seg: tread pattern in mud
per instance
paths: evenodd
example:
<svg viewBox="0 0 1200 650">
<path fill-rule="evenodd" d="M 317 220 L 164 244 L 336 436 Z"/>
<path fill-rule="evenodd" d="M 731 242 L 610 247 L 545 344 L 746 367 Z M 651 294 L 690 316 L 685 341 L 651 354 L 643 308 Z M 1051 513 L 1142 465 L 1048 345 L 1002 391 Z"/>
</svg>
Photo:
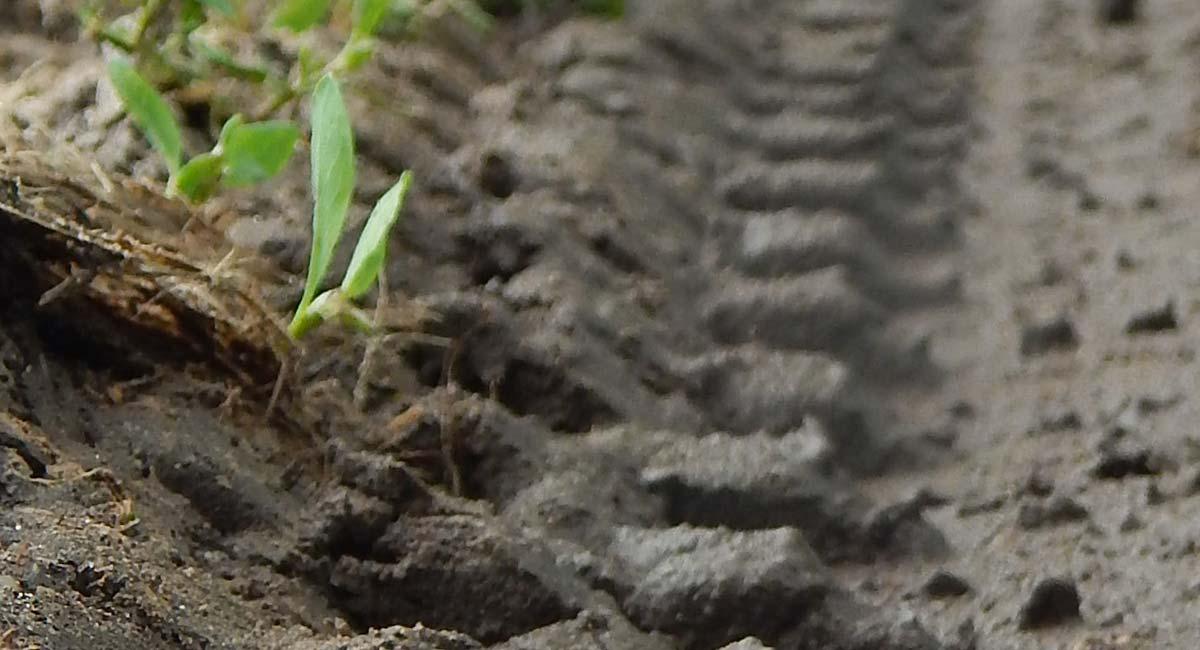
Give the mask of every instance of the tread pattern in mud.
<svg viewBox="0 0 1200 650">
<path fill-rule="evenodd" d="M 957 185 L 955 168 L 968 139 L 966 46 L 973 16 L 968 2 L 775 2 L 659 2 L 636 10 L 627 25 L 573 20 L 528 43 L 496 74 L 521 81 L 490 85 L 474 63 L 394 61 L 396 74 L 416 79 L 423 118 L 405 126 L 371 123 L 363 153 L 390 172 L 409 165 L 429 179 L 403 226 L 410 259 L 394 281 L 440 316 L 437 333 L 457 342 L 451 368 L 443 349 L 410 349 L 402 359 L 432 389 L 447 379 L 494 404 L 465 401 L 443 413 L 444 390 L 418 402 L 415 420 L 461 434 L 466 492 L 494 503 L 507 525 L 536 528 L 592 559 L 573 576 L 616 597 L 636 625 L 680 634 L 686 646 L 751 633 L 781 642 L 787 622 L 751 620 L 735 613 L 716 630 L 678 622 L 669 588 L 638 587 L 637 552 L 613 531 L 662 547 L 703 539 L 717 556 L 730 546 L 769 547 L 770 528 L 798 528 L 823 561 L 871 561 L 882 553 L 945 549 L 939 533 L 920 519 L 920 504 L 890 504 L 873 512 L 852 486 L 830 482 L 826 475 L 880 470 L 903 431 L 887 409 L 892 390 L 937 379 L 919 332 L 908 331 L 906 315 L 955 300 L 959 287 L 952 260 L 958 218 L 969 207 Z M 318 582 L 351 583 L 337 568 L 372 556 L 326 539 L 319 523 L 304 552 L 316 557 Z M 386 503 L 395 500 L 354 478 L 396 462 L 371 442 L 338 441 L 362 462 L 342 483 Z M 364 590 L 346 608 L 357 624 L 377 626 L 395 623 Z M 819 608 L 828 584 L 801 580 L 783 597 L 795 606 Z M 341 514 L 335 527 L 372 540 L 372 517 Z M 385 563 L 371 579 L 381 591 L 404 590 Z M 502 636 L 479 621 L 456 621 L 460 629 Z M 783 561 L 794 571 L 808 562 L 796 555 Z M 331 547 L 348 556 L 319 559 Z M 446 221 L 447 207 L 467 218 Z M 843 638 L 825 647 L 857 647 Z"/>
<path fill-rule="evenodd" d="M 856 608 L 825 616 L 839 592 L 820 562 L 874 560 L 900 531 L 938 541 L 911 503 L 871 511 L 855 488 L 829 477 L 881 469 L 898 428 L 886 406 L 894 388 L 935 378 L 919 332 L 908 331 L 907 314 L 954 300 L 958 285 L 951 259 L 959 215 L 969 207 L 956 185 L 955 167 L 967 137 L 968 74 L 964 62 L 971 3 L 937 0 L 766 2 L 669 0 L 636 7 L 627 22 L 568 21 L 496 60 L 467 35 L 443 34 L 439 43 L 383 47 L 363 87 L 404 89 L 402 116 L 357 120 L 363 200 L 408 167 L 421 179 L 390 255 L 389 285 L 436 314 L 429 331 L 454 345 L 412 344 L 381 360 L 371 395 L 386 426 L 333 429 L 322 451 L 328 464 L 298 516 L 249 507 L 236 528 L 292 541 L 280 570 L 313 586 L 356 629 L 415 623 L 458 629 L 490 644 L 572 616 L 593 604 L 579 593 L 605 592 L 639 628 L 662 630 L 697 648 L 754 634 L 779 647 L 893 647 L 878 637 L 863 638 Z M 71 133 L 54 107 L 92 102 L 97 62 L 74 62 L 76 84 L 47 84 L 52 101 L 18 103 L 20 119 Z M 127 120 L 74 140 L 111 169 L 152 171 Z M 305 176 L 282 178 L 272 197 L 258 197 L 264 213 L 302 215 Z M 299 269 L 306 244 L 299 226 L 265 243 L 284 268 Z M 427 481 L 452 485 L 495 506 L 495 518 L 422 489 Z M 712 600 L 697 600 L 669 580 L 644 581 L 646 575 L 676 576 L 700 568 Z M 196 450 L 196 462 L 177 466 L 218 476 L 239 474 L 235 461 Z M 155 470 L 164 489 L 187 496 L 188 476 Z M 352 113 L 372 115 L 382 98 L 351 95 Z M 221 510 L 194 508 L 222 536 Z M 722 611 L 721 621 L 689 620 L 697 611 Z M 812 627 L 794 632 L 796 611 L 805 612 Z M 345 371 L 335 357 L 320 372 Z M 760 620 L 758 604 L 778 614 Z"/>
<path fill-rule="evenodd" d="M 967 71 L 962 62 L 971 16 L 955 3 L 746 3 L 704 2 L 686 9 L 696 20 L 681 22 L 672 3 L 661 4 L 641 18 L 641 34 L 615 46 L 612 35 L 580 29 L 552 36 L 539 58 L 559 71 L 552 90 L 588 113 L 576 118 L 617 139 L 603 151 L 613 169 L 597 180 L 605 206 L 625 214 L 589 213 L 593 260 L 559 260 L 557 270 L 596 290 L 661 282 L 664 299 L 647 310 L 636 305 L 578 305 L 594 330 L 621 331 L 620 346 L 667 349 L 666 372 L 687 399 L 681 408 L 709 430 L 786 432 L 812 415 L 830 422 L 860 421 L 846 416 L 882 396 L 878 379 L 926 377 L 930 370 L 918 337 L 901 332 L 895 322 L 907 311 L 954 299 L 959 281 L 945 253 L 954 247 L 957 214 L 966 207 L 955 184 L 955 166 L 966 140 Z M 760 370 L 794 390 L 774 390 L 771 407 L 759 398 L 758 417 L 729 414 L 748 398 L 741 386 Z M 590 373 L 585 364 L 564 363 L 571 378 L 605 397 L 603 372 L 614 365 L 610 358 Z M 611 404 L 617 418 L 693 430 L 626 406 Z M 648 382 L 643 369 L 609 343 L 637 383 L 621 382 L 623 394 Z M 820 367 L 838 383 L 785 380 Z M 551 179 L 570 203 L 576 178 Z M 540 152 L 527 143 L 512 143 L 519 161 Z M 622 220 L 661 232 L 622 233 Z M 743 380 L 713 381 L 713 376 L 742 374 Z M 597 346 L 583 354 L 605 354 Z M 553 265 L 544 255 L 534 263 Z"/>
</svg>

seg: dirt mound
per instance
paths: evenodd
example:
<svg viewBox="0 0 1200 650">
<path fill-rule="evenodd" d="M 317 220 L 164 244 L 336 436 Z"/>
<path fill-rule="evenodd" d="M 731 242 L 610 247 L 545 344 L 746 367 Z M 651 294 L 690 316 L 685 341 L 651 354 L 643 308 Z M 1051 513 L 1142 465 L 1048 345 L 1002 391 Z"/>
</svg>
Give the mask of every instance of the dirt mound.
<svg viewBox="0 0 1200 650">
<path fill-rule="evenodd" d="M 1060 81 L 1075 69 L 1053 26 L 1102 37 L 1115 48 L 1086 100 L 1098 105 L 1156 58 L 1135 32 L 1154 12 L 1117 27 L 1057 2 L 1030 12 L 948 0 L 822 1 L 674 0 L 631 4 L 622 22 L 575 18 L 537 28 L 507 27 L 490 40 L 441 22 L 425 41 L 385 45 L 350 95 L 361 151 L 354 223 L 404 168 L 421 180 L 390 249 L 391 333 L 364 343 L 326 334 L 295 350 L 275 322 L 297 298 L 306 253 L 307 173 L 295 169 L 264 192 L 235 194 L 197 211 L 163 199 L 151 180 L 164 173 L 118 108 L 92 49 L 71 43 L 49 4 L 13 3 L 0 47 L 0 235 L 0 591 L 0 635 L 16 647 L 547 648 L 968 648 L 1075 639 L 1072 630 L 1098 619 L 1119 628 L 1125 611 L 1089 588 L 1101 565 L 1039 566 L 1044 535 L 1056 554 L 1076 543 L 1117 555 L 1133 546 L 1101 538 L 1111 523 L 1126 537 L 1169 518 L 1134 508 L 1116 525 L 1106 519 L 1131 492 L 1184 504 L 1176 449 L 1148 432 L 1163 418 L 1178 423 L 1182 396 L 1122 392 L 1117 409 L 1093 408 L 1080 379 L 1127 361 L 1117 386 L 1179 367 L 1191 307 L 1176 290 L 1128 306 L 1084 299 L 1121 283 L 1081 268 L 1113 252 L 1117 277 L 1138 276 L 1150 252 L 1109 250 L 1103 229 L 1020 216 L 1022 204 L 1089 214 L 1148 242 L 1157 231 L 1125 213 L 1175 215 L 1187 173 L 1131 189 L 1119 166 L 1179 120 L 1184 102 L 1165 90 L 1112 138 L 1053 83 L 1018 80 L 1031 66 Z M 997 445 L 997 430 L 1049 393 L 1078 396 L 1037 407 L 1019 441 Z M 1133 630 L 1104 647 L 1138 647 L 1146 631 Z M 979 121 L 994 135 L 967 154 Z M 1017 229 L 980 206 L 1030 222 Z M 1063 440 L 1104 429 L 1095 445 Z M 1178 288 L 1165 269 L 1141 276 Z M 1007 34 L 1043 44 L 1026 53 Z M 1181 541 L 1156 555 L 1185 558 Z M 1050 248 L 1022 239 L 1047 233 Z M 1041 90 L 1026 107 L 1027 82 Z M 209 136 L 193 123 L 192 144 Z"/>
</svg>

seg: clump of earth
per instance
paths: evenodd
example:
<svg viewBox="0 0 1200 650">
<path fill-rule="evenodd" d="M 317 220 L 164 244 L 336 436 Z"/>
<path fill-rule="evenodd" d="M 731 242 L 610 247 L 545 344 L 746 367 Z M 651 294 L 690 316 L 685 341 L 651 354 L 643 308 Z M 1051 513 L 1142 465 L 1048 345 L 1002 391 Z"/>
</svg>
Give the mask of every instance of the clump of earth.
<svg viewBox="0 0 1200 650">
<path fill-rule="evenodd" d="M 384 331 L 362 338 L 329 328 L 283 352 L 272 336 L 299 296 L 309 243 L 308 169 L 300 162 L 274 182 L 193 208 L 163 197 L 164 171 L 104 79 L 101 50 L 80 38 L 65 3 L 19 0 L 0 9 L 0 648 L 749 649 L 1194 648 L 1200 636 L 1192 611 L 1200 483 L 1195 422 L 1196 203 L 1200 102 L 1190 73 L 1200 52 L 1200 14 L 1187 3 L 929 0 L 629 2 L 625 18 L 510 12 L 485 36 L 445 16 L 417 39 L 387 40 L 347 92 L 360 152 L 352 231 L 402 170 L 419 179 L 389 248 Z M 189 147 L 209 145 L 203 124 L 188 122 Z"/>
</svg>

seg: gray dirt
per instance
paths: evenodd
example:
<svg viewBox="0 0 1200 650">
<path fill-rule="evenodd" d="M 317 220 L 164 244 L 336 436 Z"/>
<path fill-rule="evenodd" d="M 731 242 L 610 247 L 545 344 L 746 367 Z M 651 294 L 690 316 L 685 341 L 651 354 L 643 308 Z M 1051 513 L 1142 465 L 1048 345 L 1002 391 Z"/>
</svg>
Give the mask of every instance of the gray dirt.
<svg viewBox="0 0 1200 650">
<path fill-rule="evenodd" d="M 0 648 L 600 649 L 1115 649 L 1195 648 L 1200 486 L 1194 344 L 1200 234 L 1189 211 L 1200 183 L 1199 12 L 1185 0 L 1138 3 L 1036 0 L 632 0 L 625 20 L 516 21 L 485 40 L 451 20 L 435 22 L 421 41 L 384 44 L 351 96 L 361 159 L 354 224 L 403 168 L 421 179 L 389 252 L 388 285 L 405 324 L 370 346 L 328 335 L 313 342 L 289 385 L 295 428 L 263 419 L 264 396 L 209 359 L 173 353 L 77 297 L 42 309 L 38 251 L 28 251 L 20 216 L 0 207 Z M 164 171 L 115 104 L 94 48 L 76 40 L 58 2 L 0 7 L 0 142 L 68 169 L 161 180 Z M 294 301 L 307 250 L 307 169 L 295 169 L 265 190 L 224 197 L 204 218 L 246 257 L 238 271 L 281 311 Z M 199 151 L 210 134 L 194 126 L 188 143 Z M 0 173 L 0 199 L 22 187 Z"/>
</svg>

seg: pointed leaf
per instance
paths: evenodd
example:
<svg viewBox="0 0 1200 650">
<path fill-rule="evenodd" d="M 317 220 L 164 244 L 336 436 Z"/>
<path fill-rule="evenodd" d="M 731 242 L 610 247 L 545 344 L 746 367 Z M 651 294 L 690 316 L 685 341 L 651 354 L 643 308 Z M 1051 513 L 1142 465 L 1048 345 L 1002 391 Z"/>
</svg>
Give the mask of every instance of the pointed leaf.
<svg viewBox="0 0 1200 650">
<path fill-rule="evenodd" d="M 371 58 L 375 50 L 375 40 L 371 38 L 357 38 L 349 41 L 339 54 L 337 61 L 338 70 L 348 73 L 356 71 Z"/>
<path fill-rule="evenodd" d="M 276 120 L 237 125 L 232 129 L 222 129 L 221 145 L 225 163 L 225 183 L 233 187 L 252 185 L 266 180 L 278 174 L 290 160 L 300 135 L 299 129 L 289 121 Z"/>
<path fill-rule="evenodd" d="M 231 16 L 235 13 L 234 8 L 230 0 L 199 0 L 199 2 L 207 7 L 227 16 Z"/>
<path fill-rule="evenodd" d="M 223 150 L 227 143 L 232 132 L 244 124 L 244 117 L 240 114 L 235 114 L 226 120 L 219 137 L 217 146 Z"/>
<path fill-rule="evenodd" d="M 284 0 L 277 10 L 273 20 L 275 26 L 289 29 L 295 32 L 303 32 L 322 21 L 328 13 L 330 5 L 330 0 Z"/>
<path fill-rule="evenodd" d="M 376 203 L 359 239 L 341 286 L 342 293 L 350 300 L 356 299 L 367 292 L 375 282 L 384 267 L 389 236 L 412 184 L 412 173 L 406 170 L 401 176 L 398 182 Z"/>
<path fill-rule="evenodd" d="M 157 91 L 124 59 L 117 58 L 111 61 L 108 67 L 109 76 L 128 113 L 138 125 L 152 145 L 162 157 L 172 174 L 178 172 L 182 163 L 183 149 L 180 129 L 167 103 Z"/>
<path fill-rule="evenodd" d="M 312 97 L 311 181 L 314 198 L 313 239 L 307 279 L 302 299 L 293 321 L 294 326 L 305 317 L 307 310 L 326 275 L 336 246 L 343 229 L 353 190 L 355 171 L 353 134 L 344 101 L 337 83 L 332 76 L 326 75 L 318 83 Z"/>
<path fill-rule="evenodd" d="M 583 0 L 581 4 L 583 11 L 591 14 L 614 19 L 622 17 L 625 12 L 625 4 L 624 0 Z"/>
<path fill-rule="evenodd" d="M 172 178 L 171 185 L 172 189 L 192 202 L 203 202 L 212 196 L 222 179 L 223 160 L 219 154 L 209 152 L 198 155 L 185 164 Z"/>
<path fill-rule="evenodd" d="M 404 21 L 408 21 L 416 17 L 420 9 L 418 0 L 393 0 L 390 9 L 391 17 Z"/>
<path fill-rule="evenodd" d="M 183 0 L 179 13 L 180 32 L 184 34 L 190 34 L 203 25 L 205 18 L 205 10 L 200 0 Z"/>
<path fill-rule="evenodd" d="M 369 37 L 374 35 L 392 3 L 392 0 L 355 0 L 353 8 L 353 18 L 352 39 Z"/>
</svg>

